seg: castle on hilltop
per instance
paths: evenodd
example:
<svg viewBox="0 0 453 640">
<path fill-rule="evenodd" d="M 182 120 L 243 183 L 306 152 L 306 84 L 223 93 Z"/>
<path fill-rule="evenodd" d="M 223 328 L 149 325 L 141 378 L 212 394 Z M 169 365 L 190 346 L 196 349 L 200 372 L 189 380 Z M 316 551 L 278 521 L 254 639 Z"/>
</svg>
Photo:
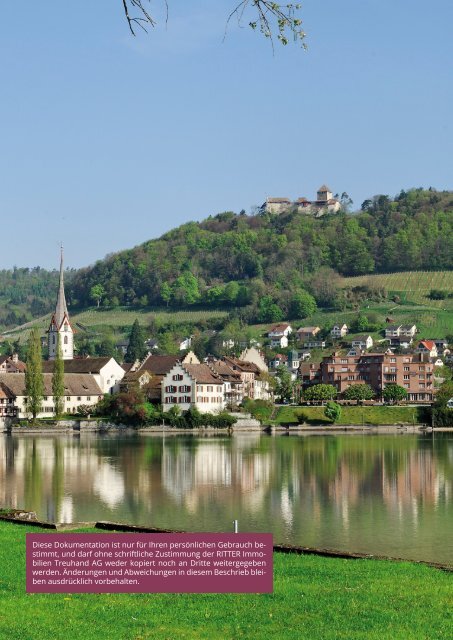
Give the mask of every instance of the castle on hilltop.
<svg viewBox="0 0 453 640">
<path fill-rule="evenodd" d="M 311 201 L 304 197 L 299 198 L 293 202 L 287 198 L 280 198 L 268 197 L 261 208 L 262 211 L 273 214 L 280 214 L 290 210 L 295 210 L 299 212 L 316 217 L 320 217 L 327 213 L 337 213 L 341 207 L 339 200 L 333 197 L 333 194 L 328 186 L 323 185 L 318 189 L 316 201 Z"/>
</svg>

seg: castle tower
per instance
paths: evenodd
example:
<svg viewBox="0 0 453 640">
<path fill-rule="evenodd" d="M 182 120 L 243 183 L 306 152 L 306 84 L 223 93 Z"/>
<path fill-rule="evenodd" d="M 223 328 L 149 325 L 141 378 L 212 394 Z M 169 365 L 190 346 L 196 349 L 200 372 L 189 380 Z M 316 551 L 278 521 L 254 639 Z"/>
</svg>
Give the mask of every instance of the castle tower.
<svg viewBox="0 0 453 640">
<path fill-rule="evenodd" d="M 318 189 L 317 194 L 317 201 L 320 202 L 327 202 L 334 197 L 329 187 L 324 184 Z"/>
<path fill-rule="evenodd" d="M 63 249 L 61 249 L 60 273 L 59 282 L 59 286 L 55 311 L 52 317 L 48 332 L 48 344 L 49 360 L 53 360 L 57 357 L 58 337 L 60 341 L 62 357 L 65 360 L 73 359 L 73 331 L 70 322 L 65 298 L 64 285 L 63 258 Z"/>
</svg>

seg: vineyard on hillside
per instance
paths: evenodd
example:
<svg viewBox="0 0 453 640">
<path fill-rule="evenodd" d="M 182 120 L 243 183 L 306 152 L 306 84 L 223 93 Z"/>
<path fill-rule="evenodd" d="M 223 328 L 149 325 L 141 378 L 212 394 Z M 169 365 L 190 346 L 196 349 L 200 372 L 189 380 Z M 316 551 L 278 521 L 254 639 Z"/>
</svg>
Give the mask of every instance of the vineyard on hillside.
<svg viewBox="0 0 453 640">
<path fill-rule="evenodd" d="M 398 295 L 402 303 L 414 303 L 420 305 L 426 305 L 440 309 L 444 309 L 451 305 L 451 300 L 432 300 L 429 296 L 431 290 L 438 290 L 453 294 L 453 271 L 410 271 L 384 274 L 368 275 L 345 278 L 341 280 L 342 287 L 369 286 L 383 288 L 388 292 L 389 296 Z"/>
</svg>

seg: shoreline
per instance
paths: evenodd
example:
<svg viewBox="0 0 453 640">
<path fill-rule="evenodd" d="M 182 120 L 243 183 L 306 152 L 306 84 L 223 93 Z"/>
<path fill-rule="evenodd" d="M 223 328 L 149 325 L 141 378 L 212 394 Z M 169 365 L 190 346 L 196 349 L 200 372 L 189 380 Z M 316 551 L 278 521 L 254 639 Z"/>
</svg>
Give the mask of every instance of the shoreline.
<svg viewBox="0 0 453 640">
<path fill-rule="evenodd" d="M 65 420 L 60 423 L 33 425 L 5 425 L 2 431 L 5 435 L 80 435 L 89 433 L 104 434 L 176 435 L 187 434 L 210 435 L 218 434 L 227 435 L 237 435 L 250 433 L 268 435 L 277 435 L 344 434 L 348 433 L 383 434 L 453 432 L 453 427 L 433 427 L 425 423 L 404 423 L 382 424 L 370 423 L 362 424 L 265 424 L 241 424 L 230 427 L 217 428 L 213 427 L 179 428 L 168 425 L 134 426 L 106 422 L 90 421 L 77 421 Z"/>
<path fill-rule="evenodd" d="M 7 522 L 12 524 L 30 526 L 63 533 L 83 528 L 91 528 L 103 531 L 130 533 L 147 533 L 158 534 L 173 533 L 177 534 L 188 533 L 201 533 L 178 530 L 127 524 L 107 521 L 64 523 L 54 523 L 27 517 L 31 512 L 20 511 L 20 517 L 0 515 L 0 521 Z M 273 552 L 277 553 L 313 556 L 351 560 L 371 560 L 397 562 L 407 562 L 430 567 L 453 574 L 453 565 L 431 561 L 397 557 L 383 555 L 323 548 L 309 547 L 285 544 L 273 544 Z"/>
</svg>

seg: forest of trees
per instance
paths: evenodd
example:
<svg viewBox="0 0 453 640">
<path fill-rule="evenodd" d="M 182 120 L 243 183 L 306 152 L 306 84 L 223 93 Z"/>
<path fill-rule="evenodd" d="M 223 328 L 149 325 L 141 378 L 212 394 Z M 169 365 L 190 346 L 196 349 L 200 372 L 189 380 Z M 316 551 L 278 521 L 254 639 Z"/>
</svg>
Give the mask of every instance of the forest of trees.
<svg viewBox="0 0 453 640">
<path fill-rule="evenodd" d="M 137 247 L 108 256 L 91 267 L 65 272 L 67 298 L 72 308 L 129 306 L 181 308 L 194 307 L 235 309 L 239 318 L 246 322 L 273 322 L 285 318 L 309 316 L 318 307 L 342 309 L 361 298 L 380 299 L 386 292 L 362 287 L 350 291 L 340 288 L 340 276 L 412 270 L 434 270 L 451 269 L 453 265 L 453 192 L 413 189 L 392 199 L 387 196 L 376 196 L 364 202 L 359 212 L 328 215 L 317 219 L 295 211 L 275 215 L 259 212 L 254 215 L 222 213 L 200 222 L 189 222 L 157 239 L 148 241 Z M 55 301 L 47 292 L 57 290 L 58 272 L 14 267 L 0 272 L 0 327 L 11 327 L 52 311 Z"/>
<path fill-rule="evenodd" d="M 289 315 L 302 316 L 301 307 L 313 308 L 312 295 L 319 306 L 341 307 L 343 303 L 337 282 L 340 274 L 346 276 L 408 270 L 450 269 L 453 264 L 453 193 L 414 189 L 394 197 L 378 196 L 364 202 L 360 212 L 353 214 L 342 212 L 317 219 L 294 211 L 278 215 L 259 213 L 251 216 L 226 212 L 209 218 L 200 223 L 189 222 L 157 239 L 108 257 L 91 267 L 78 271 L 70 281 L 69 297 L 73 305 L 84 307 L 93 305 L 92 288 L 100 286 L 104 295 L 99 304 L 105 306 L 129 305 L 140 306 L 156 305 L 177 308 L 195 306 L 254 308 L 255 321 L 273 321 Z"/>
</svg>

